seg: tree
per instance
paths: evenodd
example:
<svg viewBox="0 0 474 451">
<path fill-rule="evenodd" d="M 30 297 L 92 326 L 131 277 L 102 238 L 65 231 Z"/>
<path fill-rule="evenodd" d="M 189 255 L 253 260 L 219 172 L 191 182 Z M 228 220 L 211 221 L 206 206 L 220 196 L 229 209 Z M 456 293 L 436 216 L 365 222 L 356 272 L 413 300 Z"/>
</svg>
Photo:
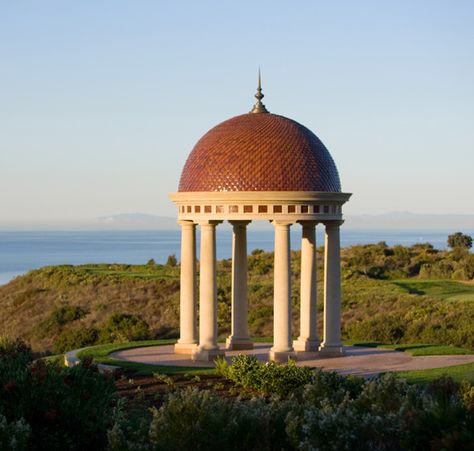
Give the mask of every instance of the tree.
<svg viewBox="0 0 474 451">
<path fill-rule="evenodd" d="M 167 259 L 167 266 L 169 266 L 173 267 L 177 266 L 177 259 L 175 255 L 176 254 L 171 254 L 173 255 L 169 255 Z"/>
<path fill-rule="evenodd" d="M 461 232 L 457 232 L 448 236 L 448 238 L 447 243 L 450 248 L 454 249 L 458 248 L 469 249 L 472 247 L 473 241 L 472 237 L 468 235 L 466 235 Z"/>
</svg>

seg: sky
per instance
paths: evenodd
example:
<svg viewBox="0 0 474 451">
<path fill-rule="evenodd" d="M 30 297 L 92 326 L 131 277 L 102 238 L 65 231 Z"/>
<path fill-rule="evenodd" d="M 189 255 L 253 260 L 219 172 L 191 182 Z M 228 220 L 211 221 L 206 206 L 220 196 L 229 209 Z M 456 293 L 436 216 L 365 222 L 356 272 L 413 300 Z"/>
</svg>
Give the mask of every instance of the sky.
<svg viewBox="0 0 474 451">
<path fill-rule="evenodd" d="M 176 213 L 167 193 L 176 191 L 182 167 L 195 143 L 206 131 L 226 119 L 251 110 L 260 65 L 266 107 L 272 112 L 295 119 L 316 133 L 330 151 L 339 170 L 343 191 L 354 193 L 344 212 L 348 214 L 376 214 L 394 211 L 408 211 L 417 213 L 474 214 L 474 1 L 361 1 L 148 1 L 142 0 L 20 1 L 0 0 L 0 223 L 77 221 L 88 218 L 135 212 L 172 216 Z"/>
</svg>

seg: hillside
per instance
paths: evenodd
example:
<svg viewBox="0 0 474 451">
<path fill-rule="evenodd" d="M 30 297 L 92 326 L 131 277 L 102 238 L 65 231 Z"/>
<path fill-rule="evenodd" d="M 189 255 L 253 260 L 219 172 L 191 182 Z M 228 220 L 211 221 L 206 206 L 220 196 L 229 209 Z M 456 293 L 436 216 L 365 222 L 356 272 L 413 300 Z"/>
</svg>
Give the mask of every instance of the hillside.
<svg viewBox="0 0 474 451">
<path fill-rule="evenodd" d="M 179 321 L 179 265 L 158 265 L 151 262 L 146 265 L 91 265 L 44 267 L 17 278 L 8 284 L 0 287 L 0 334 L 23 337 L 38 351 L 60 350 L 95 342 L 127 339 L 177 336 Z M 410 247 L 379 245 L 354 246 L 342 250 L 343 280 L 343 334 L 346 339 L 412 343 L 423 342 L 450 344 L 474 348 L 474 255 L 464 250 L 438 251 L 427 244 Z M 271 336 L 272 330 L 273 254 L 255 250 L 249 257 L 249 321 L 251 334 L 255 336 Z M 231 261 L 223 260 L 218 263 L 218 313 L 219 331 L 222 336 L 229 334 L 231 289 L 230 282 Z M 293 306 L 293 324 L 296 335 L 298 330 L 299 299 L 299 252 L 292 252 Z M 319 303 L 317 310 L 322 311 L 322 247 L 318 252 Z M 319 327 L 323 328 L 320 314 Z"/>
</svg>

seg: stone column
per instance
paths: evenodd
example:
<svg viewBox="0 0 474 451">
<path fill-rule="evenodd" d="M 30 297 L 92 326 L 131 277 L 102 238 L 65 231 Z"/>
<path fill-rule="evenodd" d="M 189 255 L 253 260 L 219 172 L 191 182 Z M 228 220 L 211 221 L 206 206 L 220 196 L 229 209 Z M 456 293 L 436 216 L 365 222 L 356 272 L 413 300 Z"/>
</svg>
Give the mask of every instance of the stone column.
<svg viewBox="0 0 474 451">
<path fill-rule="evenodd" d="M 191 354 L 197 343 L 197 296 L 196 263 L 196 224 L 191 221 L 178 221 L 181 226 L 181 251 L 180 274 L 180 337 L 175 347 L 175 353 Z"/>
<path fill-rule="evenodd" d="M 335 356 L 344 354 L 341 339 L 341 291 L 340 268 L 340 226 L 344 221 L 329 221 L 325 223 L 326 228 L 325 239 L 325 269 L 324 302 L 324 340 L 320 347 L 320 351 L 322 355 Z"/>
<path fill-rule="evenodd" d="M 248 309 L 247 286 L 247 239 L 246 228 L 250 221 L 230 221 L 233 227 L 232 260 L 232 309 L 231 334 L 227 340 L 227 349 L 232 350 L 253 349 L 253 344 L 249 336 L 248 325 Z"/>
<path fill-rule="evenodd" d="M 197 349 L 193 350 L 192 356 L 193 360 L 208 361 L 213 361 L 216 356 L 224 355 L 224 351 L 220 350 L 217 341 L 217 291 L 216 268 L 216 225 L 222 221 L 204 221 L 199 223 L 201 227 L 200 275 L 200 302 L 199 335 L 199 345 Z"/>
<path fill-rule="evenodd" d="M 292 346 L 291 325 L 291 282 L 290 259 L 290 230 L 291 222 L 273 221 L 275 228 L 274 276 L 274 342 L 269 355 L 269 359 L 280 362 L 286 362 L 289 357 L 296 357 Z"/>
<path fill-rule="evenodd" d="M 301 260 L 301 288 L 300 311 L 300 335 L 297 340 L 293 344 L 295 351 L 304 352 L 317 352 L 320 344 L 317 333 L 317 284 L 316 261 L 316 238 L 315 233 L 316 221 L 301 221 L 302 229 Z"/>
</svg>

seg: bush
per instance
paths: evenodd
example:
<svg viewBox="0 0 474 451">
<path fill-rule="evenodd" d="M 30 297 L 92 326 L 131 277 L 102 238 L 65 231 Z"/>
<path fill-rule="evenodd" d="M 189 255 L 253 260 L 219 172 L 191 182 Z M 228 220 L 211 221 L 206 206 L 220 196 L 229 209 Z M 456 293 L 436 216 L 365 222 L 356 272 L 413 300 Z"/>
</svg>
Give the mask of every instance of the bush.
<svg viewBox="0 0 474 451">
<path fill-rule="evenodd" d="M 447 243 L 449 247 L 453 249 L 458 248 L 470 249 L 472 247 L 473 241 L 472 237 L 468 235 L 466 235 L 461 232 L 457 232 L 448 236 Z"/>
<path fill-rule="evenodd" d="M 160 449 L 169 451 L 194 450 L 254 450 L 289 449 L 289 445 L 285 431 L 285 419 L 289 413 L 292 404 L 282 402 L 278 403 L 274 402 L 268 403 L 261 399 L 256 399 L 248 402 L 224 399 L 212 394 L 208 391 L 200 391 L 195 388 L 189 388 L 169 395 L 160 409 L 154 409 L 149 436 L 154 449 Z"/>
<path fill-rule="evenodd" d="M 167 259 L 166 265 L 172 267 L 176 267 L 178 263 L 175 254 L 171 254 L 173 255 L 169 255 Z"/>
<path fill-rule="evenodd" d="M 21 356 L 24 360 L 29 361 L 32 359 L 32 352 L 30 346 L 28 345 L 22 340 L 18 338 L 17 339 L 13 339 L 7 336 L 0 336 L 0 358 L 13 358 Z"/>
<path fill-rule="evenodd" d="M 153 416 L 150 422 L 143 416 L 138 423 L 133 417 L 128 424 L 124 417 L 109 433 L 109 448 L 114 451 L 137 450 L 206 450 L 210 449 L 243 450 L 317 449 L 322 450 L 372 450 L 471 449 L 474 436 L 474 413 L 472 407 L 474 388 L 466 382 L 460 386 L 444 376 L 426 387 L 409 385 L 392 374 L 368 381 L 358 378 L 341 376 L 335 373 L 316 371 L 310 383 L 305 383 L 303 390 L 289 391 L 287 399 L 270 397 L 247 400 L 239 398 L 233 400 L 217 396 L 206 390 L 188 388 L 168 394 L 160 408 L 152 410 Z M 261 365 L 251 360 L 241 359 L 235 374 L 242 380 L 252 380 L 248 376 L 255 373 Z M 218 366 L 219 370 L 228 376 L 232 367 L 220 360 Z"/>
<path fill-rule="evenodd" d="M 39 323 L 36 328 L 36 332 L 39 337 L 44 337 L 49 334 L 56 334 L 62 330 L 63 326 L 82 318 L 86 315 L 87 312 L 79 306 L 63 305 L 53 309 L 47 318 Z"/>
<path fill-rule="evenodd" d="M 50 316 L 53 321 L 57 324 L 61 326 L 74 321 L 82 318 L 86 315 L 86 311 L 78 306 L 65 305 L 58 307 L 53 310 Z"/>
<path fill-rule="evenodd" d="M 217 368 L 221 375 L 246 388 L 252 388 L 262 393 L 271 394 L 276 394 L 280 396 L 286 396 L 311 381 L 313 376 L 313 370 L 308 367 L 297 367 L 295 361 L 289 360 L 287 365 L 281 365 L 274 362 L 270 362 L 263 364 L 259 362 L 255 356 L 244 355 L 242 354 L 232 358 L 231 366 L 227 366 L 222 359 L 218 361 Z"/>
<path fill-rule="evenodd" d="M 0 412 L 6 419 L 0 427 L 0 431 L 6 427 L 8 431 L 16 431 L 26 437 L 28 425 L 31 431 L 28 448 L 34 450 L 65 450 L 104 449 L 107 441 L 106 432 L 113 424 L 117 408 L 117 397 L 113 381 L 100 374 L 93 368 L 81 365 L 70 368 L 62 368 L 39 361 L 26 364 L 20 357 L 0 360 Z"/>
<path fill-rule="evenodd" d="M 430 279 L 449 279 L 452 277 L 454 270 L 454 263 L 450 261 L 445 260 L 441 260 L 441 261 L 429 264 L 425 264 L 421 265 L 420 272 L 420 277 Z"/>
<path fill-rule="evenodd" d="M 96 343 L 98 339 L 98 333 L 97 329 L 93 328 L 86 328 L 84 327 L 79 329 L 71 329 L 63 331 L 56 339 L 53 345 L 53 349 L 55 353 L 63 353 L 72 350 L 81 348 L 92 345 Z"/>
<path fill-rule="evenodd" d="M 149 339 L 151 335 L 148 324 L 138 316 L 124 313 L 113 313 L 100 330 L 99 337 L 100 343 L 117 342 L 122 342 Z"/>
<path fill-rule="evenodd" d="M 19 421 L 8 422 L 5 416 L 0 413 L 0 451 L 20 451 L 28 449 L 28 444 L 31 432 L 31 429 L 22 417 Z"/>
<path fill-rule="evenodd" d="M 406 333 L 407 323 L 402 316 L 382 314 L 376 314 L 371 318 L 348 324 L 345 328 L 345 333 L 352 338 L 350 339 L 365 341 L 373 341 L 387 343 L 398 343 L 402 341 Z"/>
</svg>

